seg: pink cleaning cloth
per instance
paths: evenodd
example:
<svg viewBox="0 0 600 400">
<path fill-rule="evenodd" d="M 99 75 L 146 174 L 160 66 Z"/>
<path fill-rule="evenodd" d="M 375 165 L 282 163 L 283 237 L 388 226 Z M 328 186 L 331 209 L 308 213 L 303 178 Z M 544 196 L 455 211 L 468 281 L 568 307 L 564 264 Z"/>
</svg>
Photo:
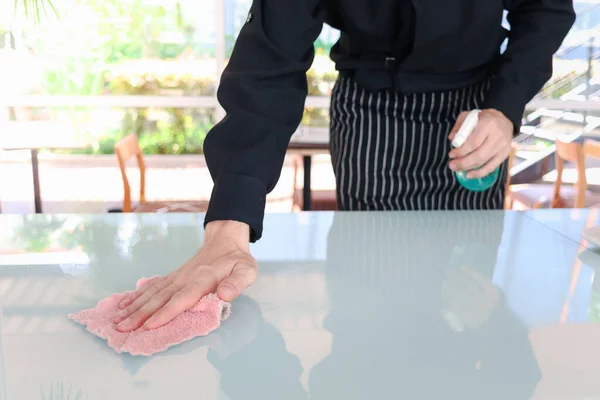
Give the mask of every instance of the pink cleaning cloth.
<svg viewBox="0 0 600 400">
<path fill-rule="evenodd" d="M 128 293 L 118 294 L 114 294 L 98 302 L 96 307 L 68 315 L 69 318 L 85 326 L 88 331 L 106 340 L 109 346 L 119 353 L 128 353 L 132 355 L 141 355 L 148 356 L 165 350 L 172 346 L 179 344 L 199 336 L 205 336 L 220 326 L 221 322 L 229 317 L 231 308 L 230 303 L 224 302 L 215 294 L 210 294 L 201 299 L 195 306 L 180 315 L 164 326 L 151 330 L 141 327 L 131 332 L 118 332 L 113 321 L 119 311 L 118 306 Z M 151 279 L 143 278 L 137 282 L 137 289 Z"/>
</svg>

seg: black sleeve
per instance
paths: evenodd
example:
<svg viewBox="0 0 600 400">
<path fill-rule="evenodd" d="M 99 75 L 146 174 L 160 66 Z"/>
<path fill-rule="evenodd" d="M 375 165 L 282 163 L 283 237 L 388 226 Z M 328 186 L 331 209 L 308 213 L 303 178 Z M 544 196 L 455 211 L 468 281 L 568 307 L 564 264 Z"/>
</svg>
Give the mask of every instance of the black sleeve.
<svg viewBox="0 0 600 400">
<path fill-rule="evenodd" d="M 251 241 L 257 241 L 261 236 L 267 193 L 273 190 L 280 176 L 289 140 L 301 122 L 307 93 L 306 73 L 314 58 L 314 43 L 323 28 L 320 0 L 254 0 L 246 23 L 242 29 L 235 45 L 232 56 L 221 78 L 217 99 L 226 111 L 226 117 L 209 132 L 204 144 L 205 156 L 214 184 L 205 224 L 217 220 L 234 220 L 246 223 L 251 227 Z"/>
<path fill-rule="evenodd" d="M 526 105 L 552 76 L 552 68 L 553 56 L 560 46 L 575 21 L 575 14 L 572 0 L 504 0 L 505 7 L 508 11 L 508 21 L 511 27 L 507 49 L 502 57 L 501 63 L 484 103 L 484 108 L 493 108 L 502 112 L 514 123 L 516 132 L 520 129 L 523 115 Z"/>
</svg>

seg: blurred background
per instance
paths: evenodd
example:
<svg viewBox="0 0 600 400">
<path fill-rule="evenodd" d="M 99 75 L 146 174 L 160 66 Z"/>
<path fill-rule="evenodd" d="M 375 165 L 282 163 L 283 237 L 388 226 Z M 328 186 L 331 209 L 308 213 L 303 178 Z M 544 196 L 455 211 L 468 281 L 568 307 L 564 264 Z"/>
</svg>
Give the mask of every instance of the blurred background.
<svg viewBox="0 0 600 400">
<path fill-rule="evenodd" d="M 0 209 L 2 213 L 57 212 L 80 213 L 118 211 L 123 209 L 127 190 L 131 193 L 132 211 L 143 202 L 207 201 L 213 185 L 202 157 L 203 140 L 211 126 L 223 116 L 215 94 L 220 75 L 228 60 L 238 33 L 247 16 L 251 0 L 166 1 L 146 0 L 54 0 L 51 5 L 40 1 L 37 11 L 30 0 L 27 8 L 7 0 L 0 5 Z M 557 177 L 555 155 L 557 138 L 567 136 L 579 140 L 600 136 L 600 82 L 597 75 L 600 56 L 600 0 L 575 1 L 578 18 L 575 26 L 556 55 L 554 77 L 528 106 L 522 135 L 515 140 L 517 150 L 512 167 L 512 183 L 546 185 L 546 190 Z M 338 36 L 335 30 L 326 26 L 315 45 L 317 56 L 308 76 L 310 90 L 302 125 L 296 134 L 279 184 L 269 198 L 268 211 L 279 212 L 308 208 L 300 188 L 308 183 L 313 197 L 313 208 L 328 209 L 335 184 L 327 154 L 329 96 L 337 73 L 328 55 Z M 145 166 L 145 194 L 140 196 L 139 170 L 130 151 L 124 151 L 121 161 L 115 154 L 117 142 L 134 134 Z M 600 183 L 600 170 L 596 171 L 596 160 L 586 159 L 587 185 L 593 192 Z M 562 181 L 569 186 L 579 180 L 575 163 L 567 165 Z M 309 183 L 302 175 L 310 160 Z M 532 207 L 536 204 L 523 199 L 521 206 Z"/>
</svg>

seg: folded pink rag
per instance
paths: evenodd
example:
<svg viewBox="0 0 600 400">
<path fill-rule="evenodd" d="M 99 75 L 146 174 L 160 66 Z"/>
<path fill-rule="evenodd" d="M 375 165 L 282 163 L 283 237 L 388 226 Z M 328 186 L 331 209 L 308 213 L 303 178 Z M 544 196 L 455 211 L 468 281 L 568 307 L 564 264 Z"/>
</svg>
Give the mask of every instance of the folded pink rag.
<svg viewBox="0 0 600 400">
<path fill-rule="evenodd" d="M 230 316 L 231 304 L 223 301 L 214 294 L 210 294 L 201 299 L 194 307 L 183 313 L 167 324 L 159 328 L 151 330 L 141 327 L 131 332 L 118 332 L 113 321 L 119 311 L 118 305 L 128 293 L 122 293 L 112 295 L 100 301 L 94 308 L 68 315 L 69 318 L 85 326 L 89 332 L 107 340 L 109 346 L 119 353 L 128 353 L 132 355 L 141 355 L 148 356 L 165 350 L 172 346 L 179 344 L 199 336 L 205 336 L 219 327 L 221 322 Z M 138 288 L 151 279 L 143 278 L 136 283 Z"/>
</svg>

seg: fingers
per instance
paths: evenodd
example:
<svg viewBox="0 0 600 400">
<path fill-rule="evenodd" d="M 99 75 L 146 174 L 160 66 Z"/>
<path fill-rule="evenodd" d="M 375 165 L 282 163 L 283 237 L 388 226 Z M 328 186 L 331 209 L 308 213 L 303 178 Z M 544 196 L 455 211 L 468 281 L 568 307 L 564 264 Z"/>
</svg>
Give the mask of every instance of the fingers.
<svg viewBox="0 0 600 400">
<path fill-rule="evenodd" d="M 475 129 L 464 144 L 458 148 L 455 148 L 450 151 L 449 156 L 452 159 L 456 159 L 464 157 L 475 151 L 480 148 L 490 135 L 489 134 L 489 130 L 485 123 L 480 123 Z"/>
<path fill-rule="evenodd" d="M 466 177 L 470 179 L 477 178 L 482 178 L 490 174 L 501 165 L 508 156 L 510 152 L 510 144 L 512 140 L 512 136 L 511 123 L 506 121 L 502 115 L 492 110 L 488 111 L 485 110 L 481 112 L 479 122 L 472 134 L 462 146 L 451 150 L 449 154 L 451 161 L 449 164 L 450 169 L 457 171 L 469 171 Z"/>
<path fill-rule="evenodd" d="M 496 141 L 490 138 L 484 142 L 472 152 L 466 155 L 451 161 L 449 167 L 455 171 L 469 171 L 480 167 L 486 163 L 492 158 L 493 158 L 496 152 Z"/>
<path fill-rule="evenodd" d="M 173 295 L 170 300 L 143 324 L 148 329 L 156 329 L 168 323 L 185 311 L 193 307 L 203 297 L 210 292 L 210 289 L 197 287 L 194 285 L 188 285 Z"/>
<path fill-rule="evenodd" d="M 498 291 L 495 286 L 489 279 L 485 278 L 482 274 L 475 270 L 467 268 L 463 268 L 462 271 L 465 275 L 469 277 L 478 284 L 481 291 L 487 294 L 494 294 Z"/>
<path fill-rule="evenodd" d="M 448 275 L 444 284 L 443 299 L 446 306 L 458 317 L 460 321 L 468 326 L 476 325 L 478 320 L 482 320 L 481 316 L 486 314 L 489 308 L 487 300 L 486 294 L 480 290 L 478 283 L 466 274 L 455 271 L 456 273 Z"/>
<path fill-rule="evenodd" d="M 121 310 L 113 322 L 119 324 L 124 320 L 129 317 L 136 312 L 141 308 L 156 295 L 166 288 L 170 285 L 171 281 L 166 279 L 154 285 L 145 288 L 145 290 L 132 304 Z"/>
<path fill-rule="evenodd" d="M 119 309 L 123 309 L 131 304 L 147 290 L 151 286 L 156 284 L 165 278 L 155 277 L 146 282 L 141 286 L 135 290 L 128 293 L 124 299 L 118 305 Z"/>
<path fill-rule="evenodd" d="M 172 284 L 153 296 L 135 312 L 116 326 L 117 330 L 124 332 L 132 331 L 138 328 L 143 324 L 169 301 L 178 290 L 176 286 Z"/>
<path fill-rule="evenodd" d="M 211 272 L 206 270 L 202 270 L 196 275 L 186 285 L 180 285 L 172 283 L 159 292 L 151 288 L 139 298 L 129 307 L 125 311 L 131 313 L 126 317 L 121 316 L 122 322 L 116 319 L 114 323 L 118 323 L 117 330 L 124 332 L 132 331 L 143 325 L 148 329 L 153 329 L 161 326 L 169 322 L 177 316 L 192 307 L 203 297 L 215 289 L 218 283 L 218 277 Z"/>
<path fill-rule="evenodd" d="M 481 168 L 467 172 L 467 178 L 471 179 L 476 178 L 482 178 L 490 174 L 495 170 L 503 163 L 506 158 L 506 156 L 502 154 L 496 154 L 491 160 L 484 164 Z"/>
<path fill-rule="evenodd" d="M 461 112 L 457 118 L 457 119 L 454 126 L 451 131 L 448 138 L 451 142 L 454 138 L 454 137 L 464 122 L 469 113 L 469 111 L 463 111 L 465 112 Z"/>
<path fill-rule="evenodd" d="M 256 279 L 258 271 L 257 270 L 257 266 L 254 264 L 245 263 L 247 264 L 239 264 L 235 266 L 231 274 L 221 282 L 217 290 L 218 296 L 224 301 L 232 301 L 239 296 L 243 290 L 253 284 Z"/>
<path fill-rule="evenodd" d="M 198 303 L 204 296 L 217 290 L 221 299 L 225 301 L 232 301 L 247 287 L 255 281 L 257 274 L 257 264 L 251 256 L 242 256 L 231 259 L 225 259 L 211 266 L 203 263 L 196 263 L 187 268 L 181 268 L 166 278 L 160 279 L 133 292 L 120 304 L 124 307 L 114 319 L 117 331 L 126 332 L 135 330 L 143 325 L 148 329 L 155 329 L 168 323 L 178 316 Z"/>
</svg>

